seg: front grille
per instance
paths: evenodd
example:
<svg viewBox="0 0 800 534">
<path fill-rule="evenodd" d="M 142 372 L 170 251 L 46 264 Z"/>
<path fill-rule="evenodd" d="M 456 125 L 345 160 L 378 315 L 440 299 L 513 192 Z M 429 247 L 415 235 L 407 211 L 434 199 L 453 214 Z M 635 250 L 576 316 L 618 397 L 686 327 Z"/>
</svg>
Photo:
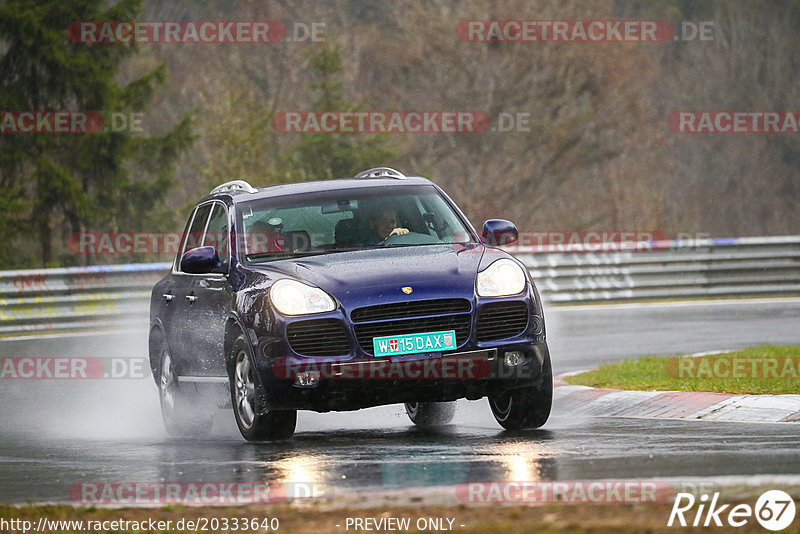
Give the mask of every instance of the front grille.
<svg viewBox="0 0 800 534">
<path fill-rule="evenodd" d="M 437 300 L 415 301 L 366 307 L 354 310 L 351 315 L 354 322 L 354 332 L 359 344 L 365 352 L 373 353 L 373 338 L 387 336 L 454 330 L 456 334 L 456 344 L 461 345 L 467 341 L 470 333 L 471 305 L 469 301 L 464 299 L 441 299 Z"/>
<path fill-rule="evenodd" d="M 516 336 L 524 332 L 527 327 L 529 312 L 527 303 L 522 301 L 511 301 L 486 304 L 479 310 L 477 326 L 477 340 L 482 342 L 503 339 Z"/>
<path fill-rule="evenodd" d="M 334 356 L 350 354 L 350 345 L 344 325 L 341 321 L 334 319 L 319 319 L 294 322 L 287 326 L 287 335 L 290 346 L 298 354 L 310 356 Z"/>
<path fill-rule="evenodd" d="M 453 315 L 440 317 L 411 319 L 376 323 L 368 323 L 358 324 L 354 326 L 356 337 L 363 350 L 372 354 L 373 348 L 373 338 L 377 337 L 455 330 L 456 336 L 456 344 L 460 345 L 468 340 L 470 328 L 470 315 Z"/>
<path fill-rule="evenodd" d="M 471 308 L 470 301 L 463 299 L 441 299 L 437 300 L 413 301 L 358 308 L 352 312 L 351 317 L 354 322 L 373 321 L 391 319 L 401 319 L 417 317 L 469 312 Z"/>
</svg>

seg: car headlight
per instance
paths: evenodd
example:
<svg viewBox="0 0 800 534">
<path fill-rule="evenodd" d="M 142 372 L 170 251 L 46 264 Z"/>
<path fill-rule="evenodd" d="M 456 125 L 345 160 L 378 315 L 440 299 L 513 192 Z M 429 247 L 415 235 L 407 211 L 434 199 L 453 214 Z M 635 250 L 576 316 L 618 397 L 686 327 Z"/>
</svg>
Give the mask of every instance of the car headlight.
<svg viewBox="0 0 800 534">
<path fill-rule="evenodd" d="M 305 315 L 333 311 L 336 307 L 334 299 L 322 290 L 294 280 L 282 279 L 272 285 L 270 291 L 270 299 L 275 308 L 284 315 Z"/>
<path fill-rule="evenodd" d="M 524 271 L 518 264 L 511 260 L 507 259 L 500 259 L 491 264 L 488 268 L 482 271 L 477 274 L 477 292 L 480 297 L 496 297 L 516 295 L 522 292 L 526 286 L 526 277 Z"/>
</svg>

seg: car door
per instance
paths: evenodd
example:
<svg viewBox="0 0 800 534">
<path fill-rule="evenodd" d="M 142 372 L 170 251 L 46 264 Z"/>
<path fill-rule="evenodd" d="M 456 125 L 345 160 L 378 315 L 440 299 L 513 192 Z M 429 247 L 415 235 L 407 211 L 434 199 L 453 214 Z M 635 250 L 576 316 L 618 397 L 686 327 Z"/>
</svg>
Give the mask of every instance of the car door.
<svg viewBox="0 0 800 534">
<path fill-rule="evenodd" d="M 183 232 L 178 240 L 171 272 L 155 285 L 151 301 L 151 317 L 155 320 L 155 324 L 161 324 L 169 349 L 177 343 L 176 310 L 180 301 L 186 295 L 186 278 L 179 276 L 177 272 L 185 239 L 194 218 L 196 207 L 190 213 Z"/>
<path fill-rule="evenodd" d="M 234 297 L 227 275 L 227 268 L 230 264 L 229 217 L 227 208 L 223 202 L 214 201 L 207 226 L 203 237 L 202 246 L 214 246 L 225 266 L 222 273 L 212 273 L 194 276 L 188 294 L 190 300 L 189 313 L 193 327 L 188 331 L 192 337 L 187 340 L 187 346 L 192 348 L 187 356 L 187 363 L 192 375 L 202 380 L 210 378 L 227 376 L 224 363 L 224 335 L 225 325 Z"/>
<path fill-rule="evenodd" d="M 172 286 L 165 289 L 165 293 L 170 295 L 168 306 L 172 308 L 170 324 L 167 328 L 166 336 L 168 341 L 174 366 L 178 375 L 183 376 L 194 373 L 194 367 L 191 356 L 193 352 L 191 343 L 196 336 L 195 329 L 202 329 L 202 325 L 196 324 L 193 315 L 193 305 L 194 299 L 191 294 L 196 275 L 183 272 L 180 267 L 180 257 L 188 250 L 200 246 L 212 207 L 211 203 L 206 203 L 196 207 L 187 230 L 182 237 L 181 249 L 172 272 Z"/>
</svg>

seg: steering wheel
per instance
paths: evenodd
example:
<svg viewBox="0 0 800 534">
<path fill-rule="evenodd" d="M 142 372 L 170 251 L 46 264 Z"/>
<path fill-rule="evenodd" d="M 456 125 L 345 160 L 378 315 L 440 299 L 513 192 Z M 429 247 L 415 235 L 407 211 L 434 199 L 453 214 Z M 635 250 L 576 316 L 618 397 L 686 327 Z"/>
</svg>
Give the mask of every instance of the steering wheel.
<svg viewBox="0 0 800 534">
<path fill-rule="evenodd" d="M 441 242 L 437 239 L 429 235 L 415 232 L 410 232 L 406 234 L 394 235 L 390 236 L 378 244 L 383 246 L 392 245 L 413 245 L 436 244 Z"/>
</svg>

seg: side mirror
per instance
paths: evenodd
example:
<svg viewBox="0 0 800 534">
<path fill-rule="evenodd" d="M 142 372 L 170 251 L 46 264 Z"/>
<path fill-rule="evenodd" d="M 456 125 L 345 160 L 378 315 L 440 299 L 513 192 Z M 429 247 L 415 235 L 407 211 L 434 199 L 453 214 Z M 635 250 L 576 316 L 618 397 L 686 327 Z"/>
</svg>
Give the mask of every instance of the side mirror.
<svg viewBox="0 0 800 534">
<path fill-rule="evenodd" d="M 481 238 L 484 243 L 490 246 L 501 246 L 510 244 L 516 242 L 519 236 L 517 228 L 512 222 L 501 219 L 491 219 L 484 222 L 482 232 Z"/>
<path fill-rule="evenodd" d="M 181 258 L 180 265 L 181 271 L 191 274 L 204 274 L 224 272 L 225 267 L 225 263 L 220 260 L 218 253 L 215 247 L 211 246 L 204 246 L 191 249 L 185 252 Z"/>
</svg>

